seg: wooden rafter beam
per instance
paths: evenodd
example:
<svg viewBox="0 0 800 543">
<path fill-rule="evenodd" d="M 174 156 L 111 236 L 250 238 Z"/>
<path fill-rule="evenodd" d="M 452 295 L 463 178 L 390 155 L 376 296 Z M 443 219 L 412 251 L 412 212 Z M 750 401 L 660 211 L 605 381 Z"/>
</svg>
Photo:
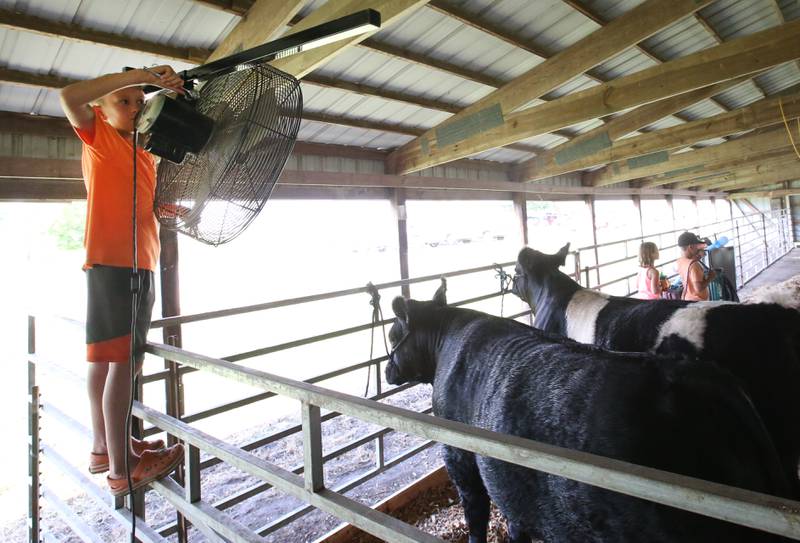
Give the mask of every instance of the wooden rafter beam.
<svg viewBox="0 0 800 543">
<path fill-rule="evenodd" d="M 205 62 L 211 62 L 241 51 L 254 47 L 275 38 L 287 25 L 304 5 L 306 0 L 257 0 L 249 8 L 246 14 L 206 59 Z M 201 59 L 198 63 L 204 63 Z"/>
<path fill-rule="evenodd" d="M 679 189 L 698 188 L 706 189 L 712 187 L 722 186 L 729 182 L 743 181 L 781 169 L 788 165 L 794 163 L 795 167 L 799 165 L 795 156 L 788 150 L 782 155 L 769 154 L 771 156 L 757 155 L 737 164 L 729 164 L 720 168 L 719 172 L 712 173 L 701 177 L 670 184 L 671 188 Z"/>
<path fill-rule="evenodd" d="M 733 199 L 760 198 L 781 198 L 787 196 L 800 195 L 800 187 L 795 188 L 782 189 L 767 191 L 758 191 L 736 192 L 728 194 L 727 199 Z"/>
<path fill-rule="evenodd" d="M 741 84 L 746 78 L 739 78 L 677 95 L 644 105 L 611 119 L 603 126 L 598 127 L 580 135 L 567 142 L 538 154 L 533 158 L 518 165 L 515 171 L 515 179 L 522 181 L 532 181 L 549 177 L 550 173 L 571 160 L 585 155 L 598 147 L 606 146 L 641 128 L 693 104 Z"/>
<path fill-rule="evenodd" d="M 569 80 L 602 62 L 675 21 L 710 3 L 713 0 L 648 0 L 586 37 L 571 47 L 550 58 L 487 96 L 479 100 L 390 155 L 390 164 L 398 173 L 408 173 L 505 144 L 490 145 L 492 138 L 484 138 L 487 132 L 500 131 L 515 126 L 514 116 L 527 114 L 544 106 L 534 107 L 517 114 L 513 112 L 534 99 L 540 98 Z M 574 123 L 566 123 L 543 131 L 539 134 L 566 127 Z M 480 148 L 473 151 L 470 142 L 481 140 Z M 549 103 L 553 104 L 566 99 L 561 98 Z M 602 116 L 601 113 L 581 120 Z M 608 83 L 595 88 L 603 88 Z"/>
<path fill-rule="evenodd" d="M 515 47 L 522 49 L 545 60 L 556 55 L 556 51 L 547 50 L 541 46 L 528 41 L 524 41 L 512 35 L 505 29 L 498 25 L 486 20 L 481 19 L 459 5 L 439 0 L 432 0 L 427 6 L 440 13 L 457 20 L 466 25 L 481 31 Z M 589 70 L 584 75 L 597 82 L 605 82 L 606 78 Z"/>
<path fill-rule="evenodd" d="M 722 164 L 756 154 L 784 152 L 791 144 L 782 126 L 767 131 L 761 134 L 743 137 L 718 145 L 711 146 L 688 152 L 670 154 L 666 152 L 656 153 L 635 159 L 611 164 L 605 168 L 588 174 L 589 181 L 595 186 L 605 186 L 635 179 L 658 175 L 664 176 L 658 181 L 652 181 L 646 186 L 652 186 L 674 182 L 671 178 L 685 174 L 693 174 L 702 175 L 718 168 Z"/>
<path fill-rule="evenodd" d="M 712 190 L 729 191 L 747 188 L 765 187 L 771 185 L 788 181 L 794 181 L 800 179 L 800 160 L 796 160 L 792 163 L 783 162 L 783 165 L 777 165 L 773 167 L 765 167 L 762 171 L 755 175 L 739 180 L 719 184 L 701 190 Z"/>
<path fill-rule="evenodd" d="M 670 171 L 652 176 L 645 177 L 637 181 L 638 186 L 645 187 L 652 187 L 667 186 L 671 188 L 685 189 L 691 187 L 707 186 L 737 179 L 739 171 L 745 172 L 767 162 L 784 160 L 790 157 L 790 148 L 783 147 L 776 150 L 770 150 L 743 154 L 720 160 L 714 160 L 698 165 L 686 167 L 685 170 Z"/>
<path fill-rule="evenodd" d="M 679 149 L 700 141 L 734 134 L 751 129 L 765 127 L 781 122 L 783 118 L 792 119 L 800 117 L 800 93 L 789 96 L 762 100 L 746 107 L 664 129 L 653 131 L 637 136 L 611 141 L 610 139 L 594 140 L 595 149 L 602 146 L 594 152 L 587 150 L 583 156 L 573 155 L 555 155 L 553 162 L 546 164 L 535 160 L 519 172 L 522 179 L 543 178 L 657 152 Z"/>
<path fill-rule="evenodd" d="M 562 97 L 557 100 L 502 117 L 502 124 L 485 122 L 478 130 L 467 132 L 468 136 L 457 141 L 444 140 L 445 145 L 438 145 L 437 140 L 427 136 L 418 138 L 390 155 L 394 172 L 409 172 L 447 162 L 585 121 L 719 82 L 750 74 L 800 57 L 800 41 L 796 38 L 800 31 L 800 21 L 793 21 L 784 25 L 749 35 L 615 80 L 611 82 Z"/>
<path fill-rule="evenodd" d="M 609 23 L 588 6 L 579 0 L 562 0 L 562 1 L 600 26 L 604 26 Z M 660 65 L 666 61 L 644 45 L 640 43 L 635 45 L 635 48 L 641 53 Z M 725 111 L 729 109 L 725 106 L 713 98 L 709 98 L 715 105 Z M 700 17 L 699 12 L 696 11 L 691 15 L 696 19 L 707 25 L 706 21 Z M 686 121 L 684 117 L 674 113 L 672 115 L 681 120 Z"/>
</svg>

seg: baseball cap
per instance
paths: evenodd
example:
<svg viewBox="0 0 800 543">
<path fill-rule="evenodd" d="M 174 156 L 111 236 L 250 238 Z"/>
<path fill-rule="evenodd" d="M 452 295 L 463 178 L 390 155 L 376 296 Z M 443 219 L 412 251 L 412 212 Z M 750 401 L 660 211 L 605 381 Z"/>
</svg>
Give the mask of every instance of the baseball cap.
<svg viewBox="0 0 800 543">
<path fill-rule="evenodd" d="M 683 232 L 678 238 L 678 247 L 687 247 L 691 245 L 700 244 L 710 244 L 710 240 L 706 238 L 701 238 L 696 234 L 692 232 Z"/>
</svg>

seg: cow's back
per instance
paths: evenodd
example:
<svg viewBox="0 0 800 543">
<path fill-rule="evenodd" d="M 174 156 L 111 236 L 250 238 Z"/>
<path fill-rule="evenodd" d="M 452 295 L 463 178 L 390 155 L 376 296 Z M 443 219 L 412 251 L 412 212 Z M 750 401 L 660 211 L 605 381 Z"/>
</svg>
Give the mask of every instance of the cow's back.
<svg viewBox="0 0 800 543">
<path fill-rule="evenodd" d="M 493 318 L 484 325 L 474 327 L 447 350 L 449 359 L 434 383 L 434 408 L 438 415 L 504 433 L 763 492 L 781 495 L 782 474 L 769 471 L 777 463 L 772 446 L 751 406 L 729 377 L 715 366 L 618 353 L 553 338 L 536 331 L 501 326 Z M 485 484 L 493 500 L 508 517 L 522 523 L 530 533 L 547 541 L 769 541 L 769 536 L 724 523 L 487 458 L 478 459 Z"/>
</svg>

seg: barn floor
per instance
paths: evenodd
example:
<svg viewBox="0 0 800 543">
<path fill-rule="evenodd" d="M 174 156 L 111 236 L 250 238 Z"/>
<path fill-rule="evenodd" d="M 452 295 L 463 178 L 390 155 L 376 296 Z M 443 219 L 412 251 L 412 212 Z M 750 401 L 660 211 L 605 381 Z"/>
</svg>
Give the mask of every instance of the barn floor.
<svg viewBox="0 0 800 543">
<path fill-rule="evenodd" d="M 747 297 L 760 287 L 780 283 L 790 278 L 800 274 L 800 248 L 794 248 L 783 257 L 768 268 L 759 274 L 738 291 L 739 296 L 743 299 Z"/>
</svg>

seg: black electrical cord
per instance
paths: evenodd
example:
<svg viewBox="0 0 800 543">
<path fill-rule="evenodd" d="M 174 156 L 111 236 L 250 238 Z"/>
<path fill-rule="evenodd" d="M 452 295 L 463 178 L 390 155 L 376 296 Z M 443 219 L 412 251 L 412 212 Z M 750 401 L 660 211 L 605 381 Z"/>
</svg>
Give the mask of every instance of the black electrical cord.
<svg viewBox="0 0 800 543">
<path fill-rule="evenodd" d="M 129 401 L 125 421 L 125 468 L 131 512 L 131 524 L 130 543 L 136 543 L 136 506 L 134 498 L 133 484 L 130 467 L 129 451 L 131 436 L 133 399 L 135 390 L 136 364 L 136 322 L 138 311 L 140 280 L 138 267 L 137 226 L 137 146 L 138 132 L 134 127 L 132 144 L 133 152 L 133 186 L 132 209 L 132 273 L 130 286 L 132 299 L 130 335 L 129 364 L 130 373 L 129 394 Z"/>
</svg>

